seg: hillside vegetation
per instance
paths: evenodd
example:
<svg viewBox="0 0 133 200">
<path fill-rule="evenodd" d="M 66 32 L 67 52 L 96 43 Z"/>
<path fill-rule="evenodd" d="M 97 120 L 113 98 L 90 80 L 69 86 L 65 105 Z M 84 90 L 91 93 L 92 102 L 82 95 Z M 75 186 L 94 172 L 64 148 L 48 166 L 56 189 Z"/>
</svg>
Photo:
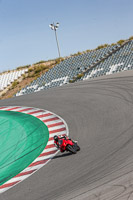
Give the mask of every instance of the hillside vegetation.
<svg viewBox="0 0 133 200">
<path fill-rule="evenodd" d="M 24 74 L 17 80 L 16 80 L 9 86 L 4 90 L 0 92 L 0 100 L 5 99 L 13 97 L 15 94 L 23 88 L 30 84 L 31 82 L 35 80 L 50 69 L 54 67 L 55 65 L 60 63 L 63 59 L 64 58 L 59 58 L 61 59 L 57 59 L 49 61 L 41 61 L 30 66 L 30 65 L 18 67 L 16 70 L 20 70 L 28 67 L 28 71 Z M 10 71 L 6 72 L 3 73 L 9 73 Z"/>
</svg>

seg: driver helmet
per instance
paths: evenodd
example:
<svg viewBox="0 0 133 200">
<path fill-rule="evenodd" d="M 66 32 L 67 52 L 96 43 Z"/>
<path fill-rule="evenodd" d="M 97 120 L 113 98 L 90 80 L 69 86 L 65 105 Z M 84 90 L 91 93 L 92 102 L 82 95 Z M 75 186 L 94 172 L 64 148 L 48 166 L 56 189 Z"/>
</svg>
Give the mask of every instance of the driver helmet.
<svg viewBox="0 0 133 200">
<path fill-rule="evenodd" d="M 56 135 L 55 134 L 54 139 L 57 143 L 58 141 L 58 136 Z"/>
</svg>

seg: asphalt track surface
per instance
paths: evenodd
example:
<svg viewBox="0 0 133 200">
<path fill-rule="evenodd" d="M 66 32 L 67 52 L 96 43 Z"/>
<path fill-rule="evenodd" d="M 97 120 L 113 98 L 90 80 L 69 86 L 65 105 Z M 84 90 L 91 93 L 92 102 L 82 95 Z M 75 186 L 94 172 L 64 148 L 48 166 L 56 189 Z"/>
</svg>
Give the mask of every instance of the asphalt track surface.
<svg viewBox="0 0 133 200">
<path fill-rule="evenodd" d="M 130 71 L 116 75 L 104 77 L 93 80 L 68 85 L 58 88 L 18 97 L 2 101 L 0 101 L 0 106 L 12 105 L 15 106 L 24 106 L 37 107 L 51 111 L 59 115 L 67 122 L 71 138 L 78 140 L 79 144 L 81 147 L 81 151 L 75 155 L 65 154 L 60 153 L 45 166 L 27 179 L 6 192 L 0 195 L 0 200 L 64 200 L 129 200 L 133 200 L 133 72 Z"/>
</svg>

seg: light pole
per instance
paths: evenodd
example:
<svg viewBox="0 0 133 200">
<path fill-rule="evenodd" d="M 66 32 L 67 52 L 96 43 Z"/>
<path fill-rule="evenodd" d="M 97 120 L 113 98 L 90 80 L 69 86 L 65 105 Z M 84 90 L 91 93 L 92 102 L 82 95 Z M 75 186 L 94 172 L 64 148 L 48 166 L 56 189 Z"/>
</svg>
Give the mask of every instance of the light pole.
<svg viewBox="0 0 133 200">
<path fill-rule="evenodd" d="M 50 28 L 55 31 L 55 34 L 57 46 L 59 55 L 59 59 L 60 57 L 60 51 L 58 42 L 56 30 L 58 29 L 59 25 L 58 21 L 55 26 L 54 23 L 49 25 Z"/>
</svg>

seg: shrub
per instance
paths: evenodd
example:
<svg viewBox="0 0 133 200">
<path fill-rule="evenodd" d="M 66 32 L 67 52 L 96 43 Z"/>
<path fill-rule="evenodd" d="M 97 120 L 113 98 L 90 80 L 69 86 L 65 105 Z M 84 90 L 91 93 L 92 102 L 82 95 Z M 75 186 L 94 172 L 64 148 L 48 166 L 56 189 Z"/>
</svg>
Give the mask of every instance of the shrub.
<svg viewBox="0 0 133 200">
<path fill-rule="evenodd" d="M 85 75 L 82 73 L 80 74 L 78 74 L 77 77 L 79 79 Z"/>
<path fill-rule="evenodd" d="M 48 66 L 41 64 L 38 66 L 42 69 L 40 70 L 44 70 L 48 68 Z"/>
<path fill-rule="evenodd" d="M 77 55 L 82 55 L 82 53 L 80 52 L 78 52 Z"/>
<path fill-rule="evenodd" d="M 5 96 L 6 93 L 4 93 L 3 92 L 2 97 Z"/>
<path fill-rule="evenodd" d="M 41 67 L 37 67 L 34 72 L 36 74 L 40 73 L 42 70 L 42 68 Z"/>
<path fill-rule="evenodd" d="M 24 74 L 22 74 L 23 79 L 27 78 L 26 77 L 26 75 Z"/>
<path fill-rule="evenodd" d="M 104 46 L 104 48 L 110 45 L 107 44 L 102 45 Z"/>
<path fill-rule="evenodd" d="M 87 51 L 86 49 L 86 52 L 90 52 L 92 51 L 88 49 Z"/>
<path fill-rule="evenodd" d="M 33 68 L 29 68 L 28 71 L 28 73 L 32 72 L 34 69 Z"/>
<path fill-rule="evenodd" d="M 129 40 L 133 40 L 133 36 L 132 35 L 129 39 Z"/>
<path fill-rule="evenodd" d="M 37 66 L 35 66 L 34 73 L 37 74 L 38 74 L 42 71 L 48 69 L 48 66 L 41 64 Z"/>
<path fill-rule="evenodd" d="M 17 67 L 17 70 L 25 68 L 28 68 L 32 65 L 24 65 L 26 66 L 21 66 Z"/>
<path fill-rule="evenodd" d="M 12 89 L 14 89 L 19 83 L 19 82 L 15 80 L 12 84 Z"/>
<path fill-rule="evenodd" d="M 74 83 L 74 80 L 69 80 L 69 83 Z"/>
<path fill-rule="evenodd" d="M 113 46 L 117 44 L 113 43 L 110 45 Z"/>
<path fill-rule="evenodd" d="M 117 43 L 117 44 L 122 45 L 125 40 L 119 40 Z"/>
<path fill-rule="evenodd" d="M 40 61 L 34 64 L 35 65 L 47 62 L 43 60 Z"/>
<path fill-rule="evenodd" d="M 37 80 L 37 78 L 36 76 L 32 82 L 35 82 L 33 81 Z"/>
<path fill-rule="evenodd" d="M 36 76 L 36 74 L 34 73 L 32 74 L 28 74 L 27 78 L 32 78 Z"/>
<path fill-rule="evenodd" d="M 104 48 L 108 46 L 108 44 L 103 44 L 105 45 L 100 45 L 95 49 L 98 50 Z"/>
<path fill-rule="evenodd" d="M 50 69 L 46 69 L 45 72 L 48 72 L 49 70 Z"/>
<path fill-rule="evenodd" d="M 60 59 L 61 58 L 57 58 L 55 61 L 57 65 L 58 64 L 61 62 Z"/>
</svg>

